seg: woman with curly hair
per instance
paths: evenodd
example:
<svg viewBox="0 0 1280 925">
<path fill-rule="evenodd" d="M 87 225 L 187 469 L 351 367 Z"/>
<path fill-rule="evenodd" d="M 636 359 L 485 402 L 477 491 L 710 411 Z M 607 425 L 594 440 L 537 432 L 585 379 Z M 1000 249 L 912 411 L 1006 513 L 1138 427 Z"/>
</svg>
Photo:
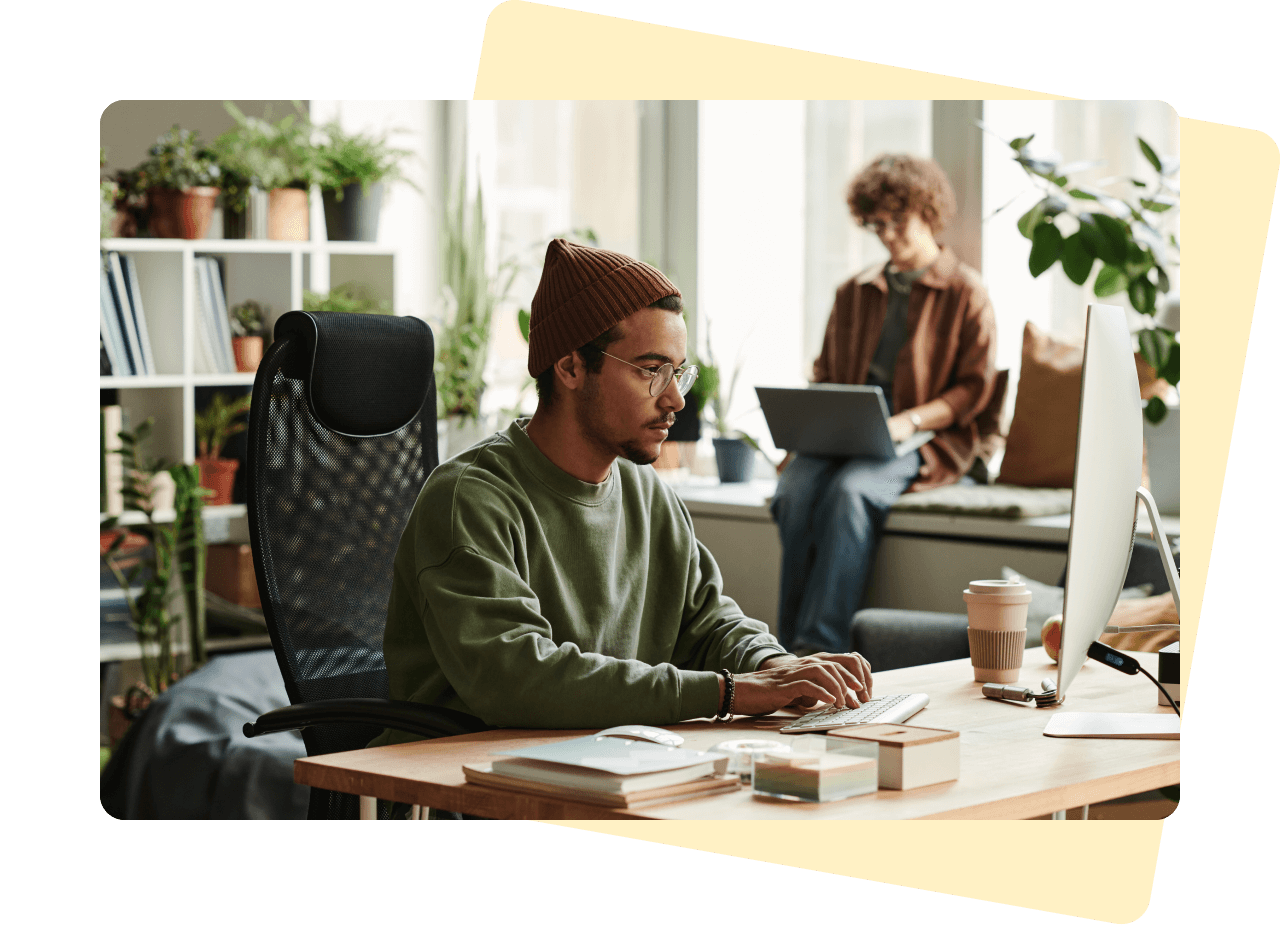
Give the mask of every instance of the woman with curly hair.
<svg viewBox="0 0 1280 925">
<path fill-rule="evenodd" d="M 936 433 L 931 442 L 893 461 L 795 456 L 784 467 L 770 511 L 779 528 L 783 550 L 779 614 L 780 641 L 796 654 L 848 651 L 853 616 L 860 604 L 881 530 L 891 505 L 905 491 L 917 491 L 957 482 L 974 463 L 978 432 L 974 420 L 990 401 L 995 381 L 995 315 L 977 272 L 959 261 L 953 251 L 935 239 L 955 211 L 955 198 L 945 174 L 933 160 L 895 154 L 878 156 L 851 180 L 846 198 L 855 223 L 875 233 L 889 252 L 889 263 L 870 266 L 838 288 L 821 351 L 814 364 L 813 382 L 880 385 L 890 410 L 889 432 L 897 443 L 924 429 Z"/>
</svg>

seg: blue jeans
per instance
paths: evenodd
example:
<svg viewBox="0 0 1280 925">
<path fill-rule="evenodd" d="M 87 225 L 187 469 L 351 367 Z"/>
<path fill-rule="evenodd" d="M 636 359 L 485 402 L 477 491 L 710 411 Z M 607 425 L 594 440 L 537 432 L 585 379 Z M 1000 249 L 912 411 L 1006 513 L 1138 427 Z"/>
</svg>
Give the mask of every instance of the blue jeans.
<svg viewBox="0 0 1280 925">
<path fill-rule="evenodd" d="M 849 651 L 852 619 L 861 602 L 883 524 L 891 506 L 917 476 L 921 460 L 917 451 L 895 460 L 837 459 L 796 456 L 780 477 L 771 512 L 779 530 L 783 550 L 778 621 L 780 643 L 789 649 L 804 648 L 833 652 Z"/>
</svg>

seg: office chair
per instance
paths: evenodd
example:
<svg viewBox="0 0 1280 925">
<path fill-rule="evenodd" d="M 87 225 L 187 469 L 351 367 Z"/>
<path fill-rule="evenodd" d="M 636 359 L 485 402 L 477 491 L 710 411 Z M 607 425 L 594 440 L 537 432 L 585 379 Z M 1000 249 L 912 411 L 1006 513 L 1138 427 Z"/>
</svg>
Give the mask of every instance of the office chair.
<svg viewBox="0 0 1280 925">
<path fill-rule="evenodd" d="M 430 328 L 417 318 L 329 312 L 289 312 L 277 320 L 273 344 L 256 373 L 248 427 L 248 515 L 254 564 L 264 614 L 290 703 L 243 726 L 246 737 L 300 728 L 308 756 L 362 748 L 386 726 L 430 738 L 484 730 L 485 724 L 462 712 L 390 699 L 382 646 L 393 559 L 403 528 L 426 477 L 438 463 L 433 338 Z M 358 818 L 358 797 L 312 788 L 308 818 Z"/>
</svg>

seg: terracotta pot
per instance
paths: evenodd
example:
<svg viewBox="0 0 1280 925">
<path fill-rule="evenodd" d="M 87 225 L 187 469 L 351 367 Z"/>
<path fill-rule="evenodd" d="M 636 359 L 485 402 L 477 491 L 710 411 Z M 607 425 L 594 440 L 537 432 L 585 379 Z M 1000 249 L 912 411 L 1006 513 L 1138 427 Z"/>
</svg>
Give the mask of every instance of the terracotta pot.
<svg viewBox="0 0 1280 925">
<path fill-rule="evenodd" d="M 267 236 L 269 240 L 300 241 L 309 240 L 309 202 L 308 191 L 289 187 L 269 190 L 267 222 Z"/>
<path fill-rule="evenodd" d="M 264 353 L 263 336 L 253 335 L 255 336 L 233 337 L 232 343 L 236 366 L 238 372 L 256 372 Z"/>
<path fill-rule="evenodd" d="M 211 490 L 214 494 L 206 499 L 206 506 L 225 505 L 232 503 L 232 491 L 240 460 L 235 459 L 213 458 L 206 457 L 196 459 L 200 472 L 200 487 Z"/>
<path fill-rule="evenodd" d="M 165 238 L 201 239 L 208 231 L 219 190 L 212 187 L 196 187 L 184 190 L 154 189 L 148 191 L 149 219 L 149 228 L 153 236 Z"/>
</svg>

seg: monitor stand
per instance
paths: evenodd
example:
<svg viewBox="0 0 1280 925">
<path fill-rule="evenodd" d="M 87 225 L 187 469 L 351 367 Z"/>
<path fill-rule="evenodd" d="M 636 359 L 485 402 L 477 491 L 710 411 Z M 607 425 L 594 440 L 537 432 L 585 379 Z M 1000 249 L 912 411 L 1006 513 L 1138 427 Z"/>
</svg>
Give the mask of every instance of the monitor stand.
<svg viewBox="0 0 1280 925">
<path fill-rule="evenodd" d="M 1056 713 L 1045 727 L 1043 735 L 1051 737 L 1176 739 L 1180 739 L 1180 718 L 1177 714 L 1115 713 L 1073 713 Z M 1176 609 L 1180 616 L 1180 586 L 1177 568 L 1153 498 L 1145 488 L 1136 489 L 1137 497 L 1146 507 Z M 1180 625 L 1175 623 L 1125 627 L 1104 626 L 1105 633 L 1126 633 L 1173 629 L 1178 629 Z"/>
</svg>

